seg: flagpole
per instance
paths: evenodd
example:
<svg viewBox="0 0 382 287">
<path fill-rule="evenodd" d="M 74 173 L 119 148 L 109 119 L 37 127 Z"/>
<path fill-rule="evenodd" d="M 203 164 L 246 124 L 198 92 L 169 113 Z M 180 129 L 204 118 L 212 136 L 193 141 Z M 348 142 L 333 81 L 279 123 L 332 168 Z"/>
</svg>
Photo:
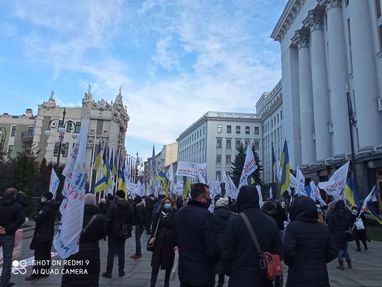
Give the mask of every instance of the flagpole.
<svg viewBox="0 0 382 287">
<path fill-rule="evenodd" d="M 91 162 L 90 175 L 89 184 L 89 188 L 88 192 L 91 192 L 92 188 L 93 173 L 94 165 L 94 157 L 96 141 L 96 134 L 94 134 L 94 140 L 93 144 Z"/>
<path fill-rule="evenodd" d="M 350 133 L 351 153 L 351 165 L 352 173 L 355 175 L 353 176 L 355 189 L 357 190 L 357 179 L 356 172 L 355 155 L 355 151 L 353 135 L 353 128 L 356 124 L 356 120 L 354 116 L 350 94 L 348 90 L 348 88 L 346 88 L 347 101 L 348 107 L 348 113 L 349 129 Z"/>
</svg>

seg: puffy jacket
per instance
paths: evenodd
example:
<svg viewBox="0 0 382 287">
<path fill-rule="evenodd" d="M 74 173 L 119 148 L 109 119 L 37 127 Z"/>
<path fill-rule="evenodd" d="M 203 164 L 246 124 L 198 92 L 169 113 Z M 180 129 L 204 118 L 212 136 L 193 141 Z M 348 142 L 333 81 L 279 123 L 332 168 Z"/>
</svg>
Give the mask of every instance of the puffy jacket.
<svg viewBox="0 0 382 287">
<path fill-rule="evenodd" d="M 295 200 L 291 210 L 291 221 L 286 228 L 283 240 L 284 260 L 289 267 L 286 287 L 303 287 L 307 286 L 322 287 L 330 287 L 326 264 L 331 261 L 336 257 L 337 253 L 334 240 L 331 235 L 325 224 L 319 223 L 317 209 L 313 200 L 305 196 L 300 196 Z"/>
<path fill-rule="evenodd" d="M 25 218 L 22 205 L 17 202 L 15 197 L 5 197 L 2 199 L 0 199 L 0 226 L 4 227 L 6 231 L 6 235 L 14 235 L 17 229 L 22 225 L 25 220 Z"/>
<path fill-rule="evenodd" d="M 107 213 L 106 220 L 106 226 L 107 234 L 109 237 L 122 239 L 121 233 L 122 225 L 125 224 L 132 226 L 134 221 L 134 214 L 132 209 L 127 201 L 123 199 L 114 199 L 111 203 Z"/>
</svg>

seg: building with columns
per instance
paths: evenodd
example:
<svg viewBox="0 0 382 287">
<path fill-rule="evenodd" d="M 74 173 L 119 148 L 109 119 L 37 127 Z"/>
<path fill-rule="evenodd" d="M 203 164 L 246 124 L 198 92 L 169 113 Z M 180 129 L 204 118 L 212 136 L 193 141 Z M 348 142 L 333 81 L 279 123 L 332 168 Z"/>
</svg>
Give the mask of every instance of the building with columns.
<svg viewBox="0 0 382 287">
<path fill-rule="evenodd" d="M 291 167 L 302 166 L 305 172 L 314 177 L 324 179 L 331 173 L 330 168 L 352 158 L 352 144 L 355 157 L 358 186 L 366 192 L 374 182 L 382 181 L 382 28 L 381 5 L 380 0 L 289 0 L 271 35 L 274 40 L 280 42 L 281 50 L 283 97 L 284 134 L 288 143 Z"/>
<path fill-rule="evenodd" d="M 270 92 L 264 92 L 256 104 L 256 114 L 261 117 L 262 129 L 262 154 L 261 163 L 263 166 L 262 178 L 264 183 L 271 183 L 275 182 L 276 170 L 277 170 L 276 165 L 272 171 L 272 143 L 274 150 L 276 162 L 278 161 L 283 148 L 284 139 L 283 126 L 283 113 L 282 90 L 282 81 L 280 80 Z"/>
</svg>

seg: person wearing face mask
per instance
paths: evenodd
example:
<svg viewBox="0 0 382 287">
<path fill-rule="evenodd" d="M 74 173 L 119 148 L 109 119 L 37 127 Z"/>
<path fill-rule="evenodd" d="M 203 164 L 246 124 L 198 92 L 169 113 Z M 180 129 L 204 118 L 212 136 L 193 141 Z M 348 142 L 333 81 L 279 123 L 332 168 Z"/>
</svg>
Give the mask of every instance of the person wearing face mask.
<svg viewBox="0 0 382 287">
<path fill-rule="evenodd" d="M 215 265 L 219 260 L 219 253 L 217 235 L 214 218 L 213 214 L 208 211 L 211 201 L 209 186 L 202 183 L 196 183 L 191 186 L 191 200 L 176 213 L 175 219 L 176 243 L 179 249 L 179 257 L 178 274 L 181 287 L 196 286 L 202 287 L 213 286 L 215 277 Z"/>
<path fill-rule="evenodd" d="M 165 197 L 162 201 L 159 212 L 154 218 L 153 227 L 151 234 L 151 239 L 149 240 L 149 244 L 154 244 L 154 248 L 151 261 L 152 270 L 151 277 L 151 287 L 155 286 L 156 281 L 159 269 L 165 270 L 165 281 L 164 286 L 168 287 L 172 268 L 174 263 L 175 251 L 174 253 L 175 241 L 175 216 L 176 212 L 174 200 L 170 197 Z"/>
<path fill-rule="evenodd" d="M 36 223 L 32 241 L 31 240 L 30 249 L 34 250 L 35 263 L 33 267 L 31 275 L 26 278 L 26 280 L 33 280 L 49 276 L 49 272 L 51 259 L 51 248 L 53 239 L 54 231 L 54 224 L 56 216 L 58 212 L 59 207 L 59 203 L 53 199 L 53 194 L 50 192 L 44 192 L 41 198 L 41 207 L 37 214 L 33 217 Z"/>
</svg>

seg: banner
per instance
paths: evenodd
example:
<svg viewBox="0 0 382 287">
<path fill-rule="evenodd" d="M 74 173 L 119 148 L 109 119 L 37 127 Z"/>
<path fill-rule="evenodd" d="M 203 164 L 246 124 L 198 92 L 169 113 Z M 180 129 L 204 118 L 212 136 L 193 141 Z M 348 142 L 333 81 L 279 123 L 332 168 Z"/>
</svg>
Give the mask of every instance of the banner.
<svg viewBox="0 0 382 287">
<path fill-rule="evenodd" d="M 241 177 L 239 183 L 238 190 L 240 191 L 241 186 L 247 185 L 248 178 L 257 168 L 257 167 L 254 155 L 252 151 L 251 145 L 248 145 L 246 153 L 246 156 L 242 172 Z"/>
<path fill-rule="evenodd" d="M 199 163 L 191 162 L 179 161 L 178 164 L 178 168 L 176 174 L 178 176 L 185 176 L 189 177 L 198 178 L 198 174 L 206 174 L 207 172 L 207 163 Z"/>
<path fill-rule="evenodd" d="M 348 171 L 349 167 L 349 161 L 342 166 L 336 170 L 327 182 L 321 182 L 318 184 L 319 188 L 324 190 L 328 193 L 327 194 L 334 197 L 334 199 L 341 199 L 341 194 L 345 187 L 347 180 Z"/>
<path fill-rule="evenodd" d="M 236 199 L 238 194 L 238 192 L 237 188 L 233 182 L 230 176 L 225 172 L 223 172 L 223 180 L 225 184 L 226 197 L 230 197 L 234 199 Z"/>
<path fill-rule="evenodd" d="M 62 216 L 59 229 L 54 239 L 54 247 L 61 258 L 68 258 L 70 255 L 75 254 L 79 251 L 79 240 L 83 224 L 84 204 L 85 186 L 87 179 L 86 163 L 87 149 L 87 140 L 89 125 L 89 119 L 85 118 L 82 120 L 80 133 L 74 146 L 71 154 L 64 169 L 63 174 L 66 177 L 63 190 L 64 198 L 61 204 L 60 209 Z"/>
</svg>

